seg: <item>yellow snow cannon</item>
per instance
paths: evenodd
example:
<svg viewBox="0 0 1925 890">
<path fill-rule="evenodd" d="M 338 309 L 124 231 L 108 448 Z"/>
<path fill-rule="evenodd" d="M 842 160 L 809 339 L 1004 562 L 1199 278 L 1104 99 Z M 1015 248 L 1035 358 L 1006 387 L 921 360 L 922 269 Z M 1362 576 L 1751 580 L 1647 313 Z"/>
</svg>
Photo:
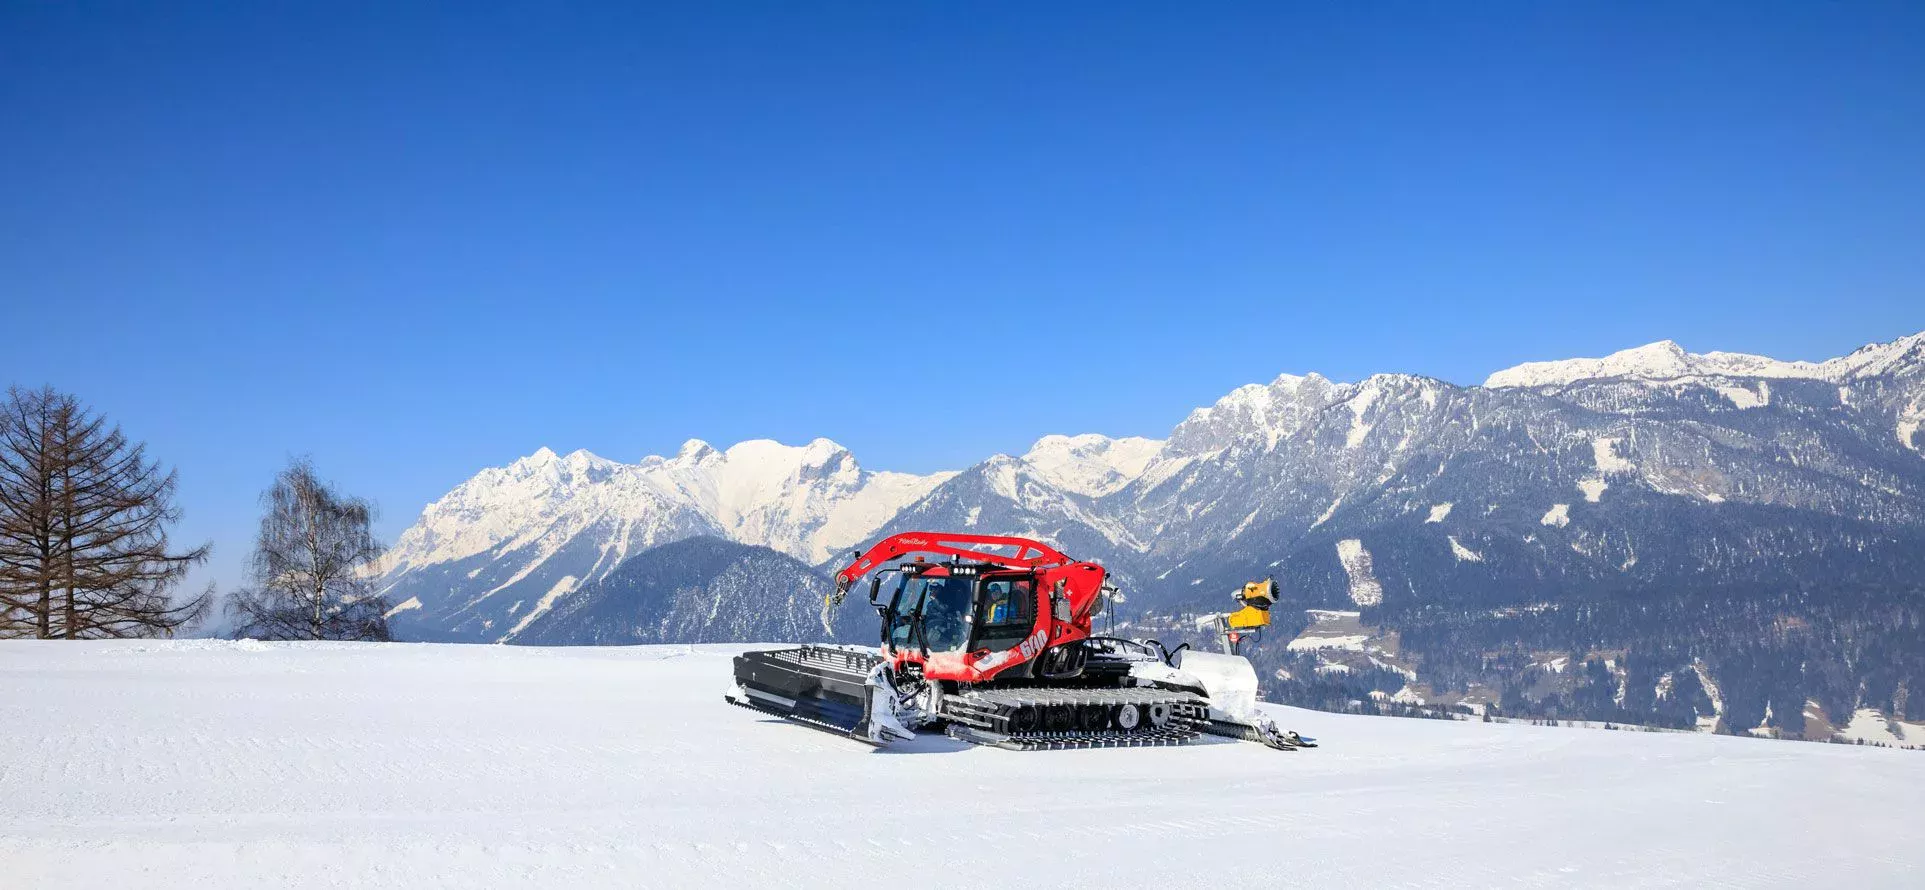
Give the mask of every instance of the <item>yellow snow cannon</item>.
<svg viewBox="0 0 1925 890">
<path fill-rule="evenodd" d="M 1224 652 L 1235 655 L 1244 642 L 1256 642 L 1271 622 L 1270 610 L 1278 600 L 1280 591 L 1274 577 L 1260 581 L 1249 582 L 1232 595 L 1240 606 L 1235 610 L 1219 617 L 1219 634 Z"/>
</svg>

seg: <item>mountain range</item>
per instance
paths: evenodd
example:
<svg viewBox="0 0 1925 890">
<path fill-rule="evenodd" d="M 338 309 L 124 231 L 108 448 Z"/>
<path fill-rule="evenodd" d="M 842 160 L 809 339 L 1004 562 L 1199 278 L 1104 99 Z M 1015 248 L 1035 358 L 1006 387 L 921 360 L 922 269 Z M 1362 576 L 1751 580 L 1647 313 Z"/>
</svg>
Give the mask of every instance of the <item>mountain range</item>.
<svg viewBox="0 0 1925 890">
<path fill-rule="evenodd" d="M 1408 656 L 1432 666 L 1424 683 L 1399 673 L 1404 700 L 1470 701 L 1477 673 L 1449 652 L 1418 652 L 1445 627 L 1473 624 L 1493 647 L 1539 645 L 1462 617 L 1527 608 L 1534 615 L 1589 615 L 1637 607 L 1649 615 L 1723 603 L 1873 597 L 1873 611 L 1911 605 L 1925 567 L 1925 332 L 1816 363 L 1728 353 L 1691 354 L 1669 340 L 1599 358 L 1529 363 L 1494 373 L 1480 387 L 1388 373 L 1347 384 L 1308 373 L 1240 387 L 1184 418 L 1164 440 L 1046 435 L 1022 455 L 995 455 L 957 472 L 917 475 L 868 471 L 826 438 L 799 447 L 752 440 L 721 450 L 692 440 L 675 455 L 625 464 L 580 451 L 562 457 L 547 449 L 474 477 L 430 505 L 396 543 L 384 581 L 398 635 L 421 639 L 560 642 L 575 638 L 541 628 L 544 619 L 651 547 L 696 537 L 772 550 L 819 570 L 850 549 L 897 529 L 975 530 L 1036 536 L 1113 568 L 1129 592 L 1128 611 L 1140 622 L 1220 608 L 1241 581 L 1274 574 L 1300 607 L 1357 610 L 1378 627 L 1398 627 Z M 1618 615 L 1625 637 L 1584 641 L 1621 686 L 1639 622 Z M 730 626 L 743 639 L 788 639 L 794 628 L 774 619 Z M 1866 694 L 1903 699 L 1914 674 L 1893 680 Z M 1696 665 L 1717 656 L 1688 646 L 1663 658 Z M 1805 702 L 1764 701 L 1774 714 L 1803 713 Z"/>
<path fill-rule="evenodd" d="M 823 597 L 831 591 L 829 577 L 803 562 L 766 547 L 744 544 L 706 535 L 655 546 L 626 561 L 608 575 L 577 590 L 515 636 L 514 642 L 539 645 L 737 642 L 752 639 L 776 639 L 795 642 L 846 642 L 875 636 L 874 615 L 852 607 L 834 612 L 825 626 L 822 619 Z"/>
</svg>

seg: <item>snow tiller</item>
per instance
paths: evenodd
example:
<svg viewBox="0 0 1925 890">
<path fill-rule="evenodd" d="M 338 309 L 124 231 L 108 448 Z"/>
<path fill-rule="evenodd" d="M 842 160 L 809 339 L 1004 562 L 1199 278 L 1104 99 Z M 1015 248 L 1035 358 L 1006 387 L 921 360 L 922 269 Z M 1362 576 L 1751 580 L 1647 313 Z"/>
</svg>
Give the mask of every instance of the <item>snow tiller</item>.
<svg viewBox="0 0 1925 890">
<path fill-rule="evenodd" d="M 835 592 L 824 600 L 824 620 L 861 578 L 869 576 L 869 600 L 882 619 L 879 648 L 816 645 L 737 655 L 729 701 L 877 745 L 938 729 L 967 742 L 1020 750 L 1184 744 L 1206 733 L 1254 741 L 1282 750 L 1314 746 L 1313 740 L 1279 729 L 1256 709 L 1257 677 L 1248 659 L 1179 647 L 1172 653 L 1158 643 L 1092 635 L 1093 619 L 1115 591 L 1102 565 L 1074 560 L 1041 542 L 1009 536 L 912 532 L 886 537 L 837 573 Z"/>
</svg>

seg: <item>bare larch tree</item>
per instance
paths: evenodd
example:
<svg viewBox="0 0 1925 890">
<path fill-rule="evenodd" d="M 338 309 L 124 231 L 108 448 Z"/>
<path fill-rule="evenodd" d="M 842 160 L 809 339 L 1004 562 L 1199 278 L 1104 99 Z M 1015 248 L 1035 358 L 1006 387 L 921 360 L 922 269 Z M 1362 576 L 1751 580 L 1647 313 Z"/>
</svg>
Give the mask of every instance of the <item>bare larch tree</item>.
<svg viewBox="0 0 1925 890">
<path fill-rule="evenodd" d="M 385 548 L 372 535 L 373 506 L 363 499 L 340 495 L 316 476 L 311 461 L 296 458 L 261 498 L 265 509 L 251 566 L 251 586 L 235 592 L 227 605 L 235 636 L 271 640 L 391 640 L 386 619 L 389 605 L 374 589 L 375 571 Z"/>
<path fill-rule="evenodd" d="M 168 530 L 180 517 L 174 502 L 177 475 L 146 459 L 145 446 L 131 441 L 69 395 L 47 388 L 26 390 L 11 388 L 0 412 L 0 635 L 71 639 L 168 636 L 205 615 L 212 592 L 177 600 L 171 591 L 193 566 L 207 559 L 209 544 L 180 553 L 170 552 Z"/>
</svg>

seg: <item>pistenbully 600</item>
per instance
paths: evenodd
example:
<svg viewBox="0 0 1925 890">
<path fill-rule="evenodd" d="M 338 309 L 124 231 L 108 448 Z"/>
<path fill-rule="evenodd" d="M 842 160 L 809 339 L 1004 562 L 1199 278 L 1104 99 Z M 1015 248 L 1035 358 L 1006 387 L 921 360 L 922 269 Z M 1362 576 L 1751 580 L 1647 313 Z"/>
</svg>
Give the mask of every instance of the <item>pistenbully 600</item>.
<svg viewBox="0 0 1925 890">
<path fill-rule="evenodd" d="M 1278 728 L 1256 709 L 1257 676 L 1246 658 L 1093 634 L 1093 619 L 1116 591 L 1102 565 L 1074 560 L 1050 546 L 1030 539 L 993 535 L 911 532 L 888 537 L 862 553 L 836 575 L 836 591 L 824 600 L 825 617 L 863 576 L 870 576 L 869 599 L 882 620 L 878 649 L 813 645 L 737 655 L 727 700 L 877 745 L 939 728 L 967 742 L 1019 750 L 1184 744 L 1206 733 L 1254 741 L 1285 751 L 1314 746 L 1314 740 Z"/>
</svg>

